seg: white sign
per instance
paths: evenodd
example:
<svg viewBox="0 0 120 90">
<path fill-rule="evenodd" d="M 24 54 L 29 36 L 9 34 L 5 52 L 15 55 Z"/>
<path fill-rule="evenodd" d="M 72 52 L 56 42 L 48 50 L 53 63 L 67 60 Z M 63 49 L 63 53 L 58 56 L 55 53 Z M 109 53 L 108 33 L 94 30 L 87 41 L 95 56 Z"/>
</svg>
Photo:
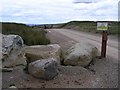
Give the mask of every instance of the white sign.
<svg viewBox="0 0 120 90">
<path fill-rule="evenodd" d="M 108 30 L 108 22 L 98 22 L 97 25 L 97 30 Z"/>
</svg>

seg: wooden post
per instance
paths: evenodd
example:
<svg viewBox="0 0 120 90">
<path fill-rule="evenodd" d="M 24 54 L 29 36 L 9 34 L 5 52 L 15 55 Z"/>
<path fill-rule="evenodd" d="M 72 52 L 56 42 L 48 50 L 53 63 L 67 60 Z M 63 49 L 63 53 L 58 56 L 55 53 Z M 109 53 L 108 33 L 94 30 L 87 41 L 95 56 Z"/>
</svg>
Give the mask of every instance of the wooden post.
<svg viewBox="0 0 120 90">
<path fill-rule="evenodd" d="M 101 58 L 105 58 L 106 56 L 106 52 L 107 44 L 108 36 L 107 38 L 108 34 L 107 31 L 103 31 L 102 37 L 102 41 L 101 52 Z"/>
</svg>

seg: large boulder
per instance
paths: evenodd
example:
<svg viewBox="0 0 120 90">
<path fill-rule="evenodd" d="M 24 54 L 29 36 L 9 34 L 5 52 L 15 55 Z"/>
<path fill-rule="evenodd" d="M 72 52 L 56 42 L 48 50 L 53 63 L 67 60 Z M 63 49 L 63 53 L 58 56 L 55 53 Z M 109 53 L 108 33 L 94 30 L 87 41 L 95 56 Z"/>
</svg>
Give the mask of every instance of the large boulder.
<svg viewBox="0 0 120 90">
<path fill-rule="evenodd" d="M 95 46 L 89 43 L 83 43 L 85 42 L 81 43 L 78 43 L 73 46 L 65 52 L 63 58 L 64 56 L 64 64 L 66 65 L 81 66 L 85 67 L 86 66 L 93 60 L 94 60 L 97 54 L 98 50 Z"/>
<path fill-rule="evenodd" d="M 55 44 L 51 45 L 42 45 L 28 46 L 24 48 L 24 52 L 27 59 L 27 62 L 28 64 L 37 60 L 41 59 L 56 58 L 57 61 L 60 65 L 61 53 L 61 49 L 59 45 Z"/>
<path fill-rule="evenodd" d="M 2 66 L 5 67 L 13 67 L 17 65 L 22 65 L 20 64 L 24 65 L 28 64 L 26 63 L 26 59 L 21 51 L 21 50 L 23 47 L 24 46 L 23 41 L 21 37 L 17 35 L 2 35 L 2 63 L 3 61 Z"/>
<path fill-rule="evenodd" d="M 16 49 L 16 50 L 21 48 L 22 46 L 23 48 L 23 41 L 21 37 L 17 35 L 2 35 L 2 54 L 5 55 L 9 55 L 9 53 L 10 53 L 12 49 Z"/>
<path fill-rule="evenodd" d="M 38 78 L 42 79 L 49 80 L 53 79 L 58 73 L 58 64 L 54 58 L 50 58 L 48 59 L 43 59 L 32 62 L 29 64 L 28 69 L 29 74 L 30 74 L 35 77 Z"/>
</svg>

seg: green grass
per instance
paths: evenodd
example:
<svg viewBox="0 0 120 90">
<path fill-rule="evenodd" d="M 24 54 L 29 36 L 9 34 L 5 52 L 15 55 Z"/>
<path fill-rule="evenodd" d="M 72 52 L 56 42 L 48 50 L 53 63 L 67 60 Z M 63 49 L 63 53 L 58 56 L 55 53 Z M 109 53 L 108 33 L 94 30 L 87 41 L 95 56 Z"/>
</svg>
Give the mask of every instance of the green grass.
<svg viewBox="0 0 120 90">
<path fill-rule="evenodd" d="M 28 45 L 46 45 L 50 43 L 50 41 L 47 37 L 46 39 L 46 31 L 38 29 L 39 28 L 33 28 L 24 24 L 10 23 L 2 23 L 2 33 L 6 35 L 11 34 L 13 34 L 21 36 L 23 39 L 25 44 Z"/>
<path fill-rule="evenodd" d="M 88 32 L 95 33 L 102 33 L 102 31 L 98 31 L 97 28 L 97 22 L 89 21 L 73 21 L 60 25 L 59 29 L 60 28 L 72 29 L 76 30 Z M 109 23 L 108 26 L 108 33 L 113 35 L 120 34 L 120 30 L 118 30 L 120 27 L 120 23 L 118 22 L 107 22 Z"/>
</svg>

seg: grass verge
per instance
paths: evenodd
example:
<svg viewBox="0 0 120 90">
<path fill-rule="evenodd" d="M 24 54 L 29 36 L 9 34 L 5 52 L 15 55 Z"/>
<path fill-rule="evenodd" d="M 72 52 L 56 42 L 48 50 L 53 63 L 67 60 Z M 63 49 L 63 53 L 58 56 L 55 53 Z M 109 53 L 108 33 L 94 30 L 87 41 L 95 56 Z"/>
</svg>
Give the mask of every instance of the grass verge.
<svg viewBox="0 0 120 90">
<path fill-rule="evenodd" d="M 30 26 L 25 25 L 25 24 L 11 23 L 2 23 L 2 33 L 6 35 L 11 34 L 13 34 L 21 36 L 23 39 L 25 44 L 28 45 L 46 45 L 50 43 L 50 41 L 47 37 L 46 39 L 46 31 L 43 30 L 38 28 L 34 28 Z"/>
</svg>

